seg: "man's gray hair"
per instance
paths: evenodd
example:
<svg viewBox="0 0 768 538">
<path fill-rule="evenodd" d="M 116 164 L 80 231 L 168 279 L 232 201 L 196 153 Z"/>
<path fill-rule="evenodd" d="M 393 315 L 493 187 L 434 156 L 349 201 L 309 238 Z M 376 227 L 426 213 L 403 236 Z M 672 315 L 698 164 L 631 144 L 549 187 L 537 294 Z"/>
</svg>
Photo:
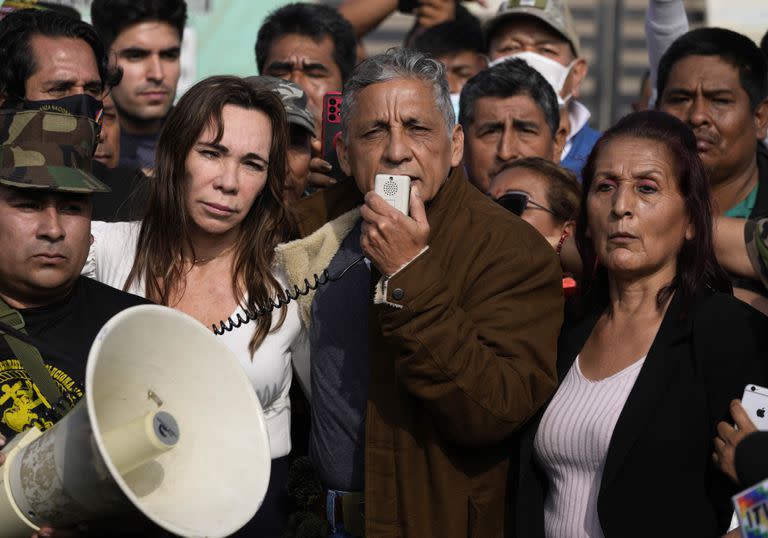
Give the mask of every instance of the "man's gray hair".
<svg viewBox="0 0 768 538">
<path fill-rule="evenodd" d="M 363 61 L 357 66 L 344 86 L 341 114 L 344 141 L 348 143 L 349 137 L 348 130 L 349 120 L 355 109 L 358 93 L 363 89 L 373 84 L 386 82 L 397 79 L 410 79 L 421 80 L 432 87 L 438 109 L 442 112 L 449 135 L 450 135 L 456 123 L 456 119 L 450 98 L 450 92 L 446 77 L 446 71 L 442 63 L 419 52 L 398 47 L 389 49 L 387 52 L 373 56 Z"/>
</svg>

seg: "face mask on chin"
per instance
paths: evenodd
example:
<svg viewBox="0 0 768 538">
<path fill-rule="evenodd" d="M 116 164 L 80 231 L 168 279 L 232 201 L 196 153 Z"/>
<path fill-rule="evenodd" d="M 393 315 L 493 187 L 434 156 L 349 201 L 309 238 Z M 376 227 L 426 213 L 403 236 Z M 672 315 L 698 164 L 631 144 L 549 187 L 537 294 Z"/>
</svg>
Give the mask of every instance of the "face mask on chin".
<svg viewBox="0 0 768 538">
<path fill-rule="evenodd" d="M 572 61 L 567 67 L 554 60 L 534 52 L 525 51 L 525 52 L 516 53 L 493 61 L 488 65 L 491 67 L 514 58 L 521 59 L 538 71 L 554 90 L 560 107 L 564 107 L 571 98 L 571 93 L 561 98 L 561 93 L 566 80 L 576 60 Z"/>
</svg>

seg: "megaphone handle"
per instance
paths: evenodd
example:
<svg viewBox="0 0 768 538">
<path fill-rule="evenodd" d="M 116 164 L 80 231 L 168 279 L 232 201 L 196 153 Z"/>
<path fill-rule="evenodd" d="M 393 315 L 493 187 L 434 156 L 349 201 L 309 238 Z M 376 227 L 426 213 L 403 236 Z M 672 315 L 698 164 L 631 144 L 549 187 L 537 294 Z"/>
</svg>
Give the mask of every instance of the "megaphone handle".
<svg viewBox="0 0 768 538">
<path fill-rule="evenodd" d="M 11 487 L 10 473 L 16 457 L 23 448 L 42 435 L 40 430 L 34 427 L 16 436 L 2 452 L 5 456 L 5 462 L 0 470 L 0 537 L 14 538 L 20 536 L 27 536 L 41 528 L 27 518 L 15 501 Z"/>
</svg>

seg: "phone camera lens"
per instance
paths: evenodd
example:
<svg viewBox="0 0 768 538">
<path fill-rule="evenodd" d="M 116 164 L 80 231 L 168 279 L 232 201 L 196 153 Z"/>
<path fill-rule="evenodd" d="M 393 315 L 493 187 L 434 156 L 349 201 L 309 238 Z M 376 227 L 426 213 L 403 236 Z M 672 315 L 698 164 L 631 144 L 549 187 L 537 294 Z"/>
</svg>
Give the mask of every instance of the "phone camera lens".
<svg viewBox="0 0 768 538">
<path fill-rule="evenodd" d="M 336 115 L 332 113 L 329 115 L 329 119 L 332 121 L 335 121 L 336 119 Z"/>
<path fill-rule="evenodd" d="M 755 386 L 751 386 L 750 389 L 752 392 L 756 391 L 756 387 Z"/>
<path fill-rule="evenodd" d="M 329 101 L 331 105 L 336 105 L 337 102 L 335 98 L 331 98 Z"/>
<path fill-rule="evenodd" d="M 331 106 L 330 108 L 329 106 L 329 110 L 331 113 L 335 113 L 336 112 L 336 108 L 335 106 Z"/>
</svg>

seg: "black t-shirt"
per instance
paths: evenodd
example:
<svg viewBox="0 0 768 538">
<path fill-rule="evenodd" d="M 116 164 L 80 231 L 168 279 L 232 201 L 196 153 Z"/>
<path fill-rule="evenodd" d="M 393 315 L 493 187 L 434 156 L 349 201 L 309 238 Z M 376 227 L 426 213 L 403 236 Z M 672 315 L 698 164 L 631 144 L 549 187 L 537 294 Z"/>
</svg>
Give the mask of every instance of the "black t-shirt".
<svg viewBox="0 0 768 538">
<path fill-rule="evenodd" d="M 79 277 L 71 293 L 66 298 L 46 306 L 19 310 L 25 322 L 27 334 L 41 342 L 40 353 L 53 378 L 64 395 L 73 404 L 82 398 L 86 363 L 91 345 L 103 325 L 117 313 L 132 306 L 151 303 L 145 299 L 118 290 L 85 277 Z M 47 413 L 45 402 L 3 337 L 0 336 L 0 432 L 9 440 L 17 434 L 35 426 L 45 431 L 53 425 Z M 53 350 L 57 356 L 51 356 L 45 349 Z"/>
</svg>

